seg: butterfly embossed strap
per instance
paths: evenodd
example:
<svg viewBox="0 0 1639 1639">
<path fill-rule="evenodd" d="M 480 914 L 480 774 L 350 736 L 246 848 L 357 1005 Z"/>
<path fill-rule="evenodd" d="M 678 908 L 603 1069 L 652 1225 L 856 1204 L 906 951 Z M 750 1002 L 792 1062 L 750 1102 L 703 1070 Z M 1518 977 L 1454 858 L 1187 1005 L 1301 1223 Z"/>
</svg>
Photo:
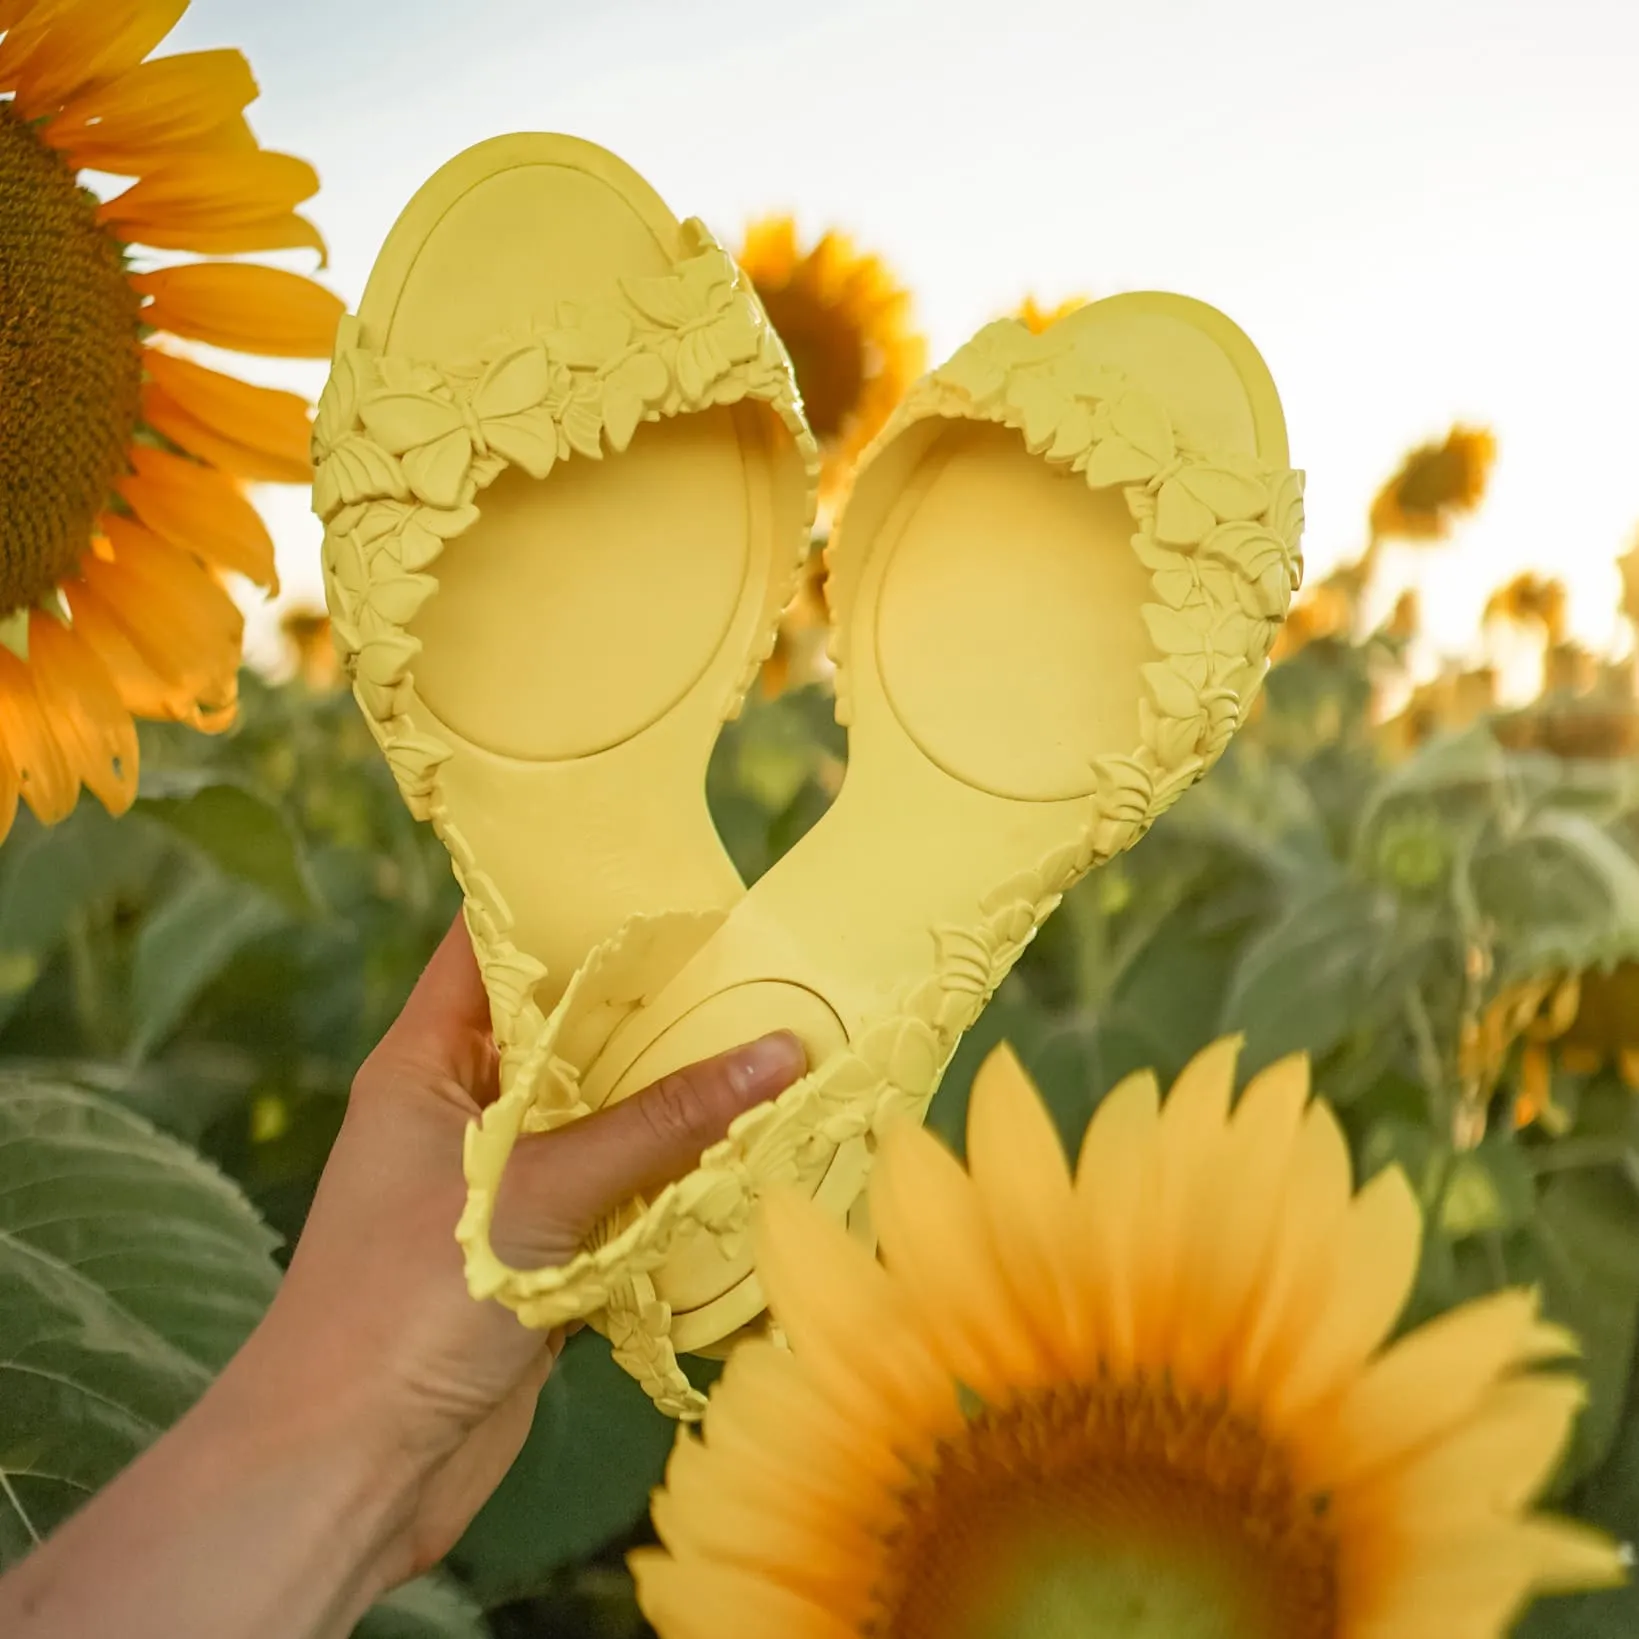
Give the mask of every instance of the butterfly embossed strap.
<svg viewBox="0 0 1639 1639">
<path fill-rule="evenodd" d="M 639 423 L 748 400 L 763 402 L 776 415 L 805 464 L 808 517 L 816 502 L 820 459 L 801 407 L 790 362 L 748 279 L 700 221 L 681 224 L 684 257 L 662 276 L 621 279 L 605 302 L 559 302 L 550 322 L 496 343 L 482 360 L 439 365 L 381 353 L 366 345 L 359 321 L 349 315 L 340 325 L 331 376 L 320 399 L 313 434 L 313 507 L 326 526 L 323 553 L 331 628 L 361 704 L 393 762 L 413 812 L 425 818 L 418 777 L 405 784 L 406 758 L 420 768 L 419 740 L 391 732 L 417 641 L 405 630 L 438 584 L 429 570 L 448 542 L 473 526 L 479 515 L 475 497 L 511 464 L 540 479 L 566 458 L 597 459 L 626 451 Z"/>
<path fill-rule="evenodd" d="M 1132 550 L 1150 574 L 1153 598 L 1141 612 L 1160 659 L 1144 666 L 1143 745 L 1133 766 L 1170 804 L 1220 752 L 1240 723 L 1267 666 L 1267 656 L 1302 572 L 1303 474 L 1242 454 L 1206 448 L 1175 423 L 1161 397 L 1125 373 L 1097 360 L 1098 340 L 1067 321 L 1036 335 L 1016 320 L 1002 319 L 984 328 L 948 362 L 920 380 L 875 439 L 862 466 L 917 423 L 941 418 L 992 422 L 1016 430 L 1031 454 L 1081 477 L 1091 489 L 1120 491 L 1133 522 Z M 830 584 L 840 721 L 851 712 L 846 615 L 861 573 L 860 563 L 844 561 Z"/>
<path fill-rule="evenodd" d="M 748 280 L 701 222 L 683 223 L 685 258 L 663 276 L 621 279 L 607 302 L 558 304 L 552 323 L 497 343 L 481 361 L 436 365 L 378 353 L 364 345 L 357 319 L 343 319 L 331 378 L 320 401 L 314 432 L 314 509 L 328 524 L 353 505 L 383 501 L 424 507 L 466 523 L 475 495 L 511 464 L 540 479 L 571 454 L 592 459 L 626 450 L 639 423 L 751 398 L 771 405 L 800 447 L 811 448 L 786 351 L 768 322 Z M 458 531 L 429 525 L 441 540 Z"/>
</svg>

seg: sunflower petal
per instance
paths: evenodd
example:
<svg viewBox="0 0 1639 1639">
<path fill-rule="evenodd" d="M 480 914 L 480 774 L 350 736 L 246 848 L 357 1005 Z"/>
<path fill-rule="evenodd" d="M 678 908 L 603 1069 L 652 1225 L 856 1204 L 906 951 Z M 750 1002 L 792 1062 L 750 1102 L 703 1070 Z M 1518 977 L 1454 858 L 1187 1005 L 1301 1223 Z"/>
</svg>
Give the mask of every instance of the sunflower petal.
<svg viewBox="0 0 1639 1639">
<path fill-rule="evenodd" d="M 165 38 L 186 10 L 189 0 L 61 0 L 35 6 L 0 43 L 0 91 L 16 89 L 17 110 L 32 119 L 56 107 L 77 91 L 125 73 L 141 61 Z"/>
<path fill-rule="evenodd" d="M 177 336 L 244 353 L 278 357 L 329 358 L 334 346 L 336 328 L 346 309 L 339 297 L 311 280 L 283 270 L 246 263 L 192 263 L 136 275 L 129 280 L 133 288 L 150 299 L 140 315 L 144 323 Z"/>
<path fill-rule="evenodd" d="M 1174 1340 L 1173 1370 L 1181 1379 L 1217 1389 L 1232 1340 L 1256 1297 L 1273 1239 L 1282 1183 L 1296 1143 L 1309 1092 L 1309 1066 L 1303 1055 L 1294 1055 L 1265 1069 L 1248 1085 L 1235 1109 L 1221 1161 L 1204 1176 L 1183 1255 L 1179 1310 L 1187 1319 Z"/>
<path fill-rule="evenodd" d="M 194 142 L 226 124 L 255 98 L 258 88 L 245 57 L 238 50 L 224 49 L 174 55 L 139 64 L 112 81 L 72 97 L 44 130 L 46 140 L 69 156 L 75 166 L 132 176 L 147 168 L 142 160 L 172 145 Z"/>
<path fill-rule="evenodd" d="M 1310 1328 L 1335 1264 L 1337 1244 L 1350 1204 L 1351 1162 L 1347 1141 L 1333 1111 L 1324 1103 L 1312 1102 L 1306 1110 L 1281 1192 L 1272 1258 L 1230 1370 L 1242 1389 L 1255 1397 L 1260 1384 L 1277 1375 Z"/>
<path fill-rule="evenodd" d="M 0 717 L 0 733 L 4 734 L 19 783 L 19 792 L 41 823 L 54 824 L 67 817 L 76 804 L 80 782 L 57 739 L 53 723 L 38 695 L 34 670 L 16 658 L 9 650 L 0 649 L 0 701 L 5 705 Z M 30 620 L 37 627 L 53 618 L 37 611 Z"/>
<path fill-rule="evenodd" d="M 1013 1385 L 1041 1380 L 1044 1366 L 1043 1349 L 1031 1321 L 1007 1283 L 972 1181 L 948 1149 L 923 1128 L 902 1122 L 885 1133 L 870 1184 L 869 1208 L 880 1238 L 884 1260 L 904 1303 L 917 1314 L 940 1357 L 960 1381 L 984 1398 L 1000 1398 Z"/>
<path fill-rule="evenodd" d="M 1138 1293 L 1135 1266 L 1146 1228 L 1144 1207 L 1155 1198 L 1154 1176 L 1158 1161 L 1160 1093 L 1154 1074 L 1144 1071 L 1125 1078 L 1099 1104 L 1085 1134 L 1076 1170 L 1076 1201 L 1087 1252 L 1079 1267 L 1085 1290 L 1092 1301 L 1099 1347 L 1115 1369 L 1129 1369 L 1134 1357 Z"/>
<path fill-rule="evenodd" d="M 124 238 L 156 243 L 147 230 L 156 228 L 179 233 L 193 227 L 210 228 L 239 227 L 281 217 L 317 192 L 318 178 L 312 166 L 296 157 L 257 149 L 242 153 L 216 153 L 181 158 L 147 175 L 98 208 L 98 220 Z"/>
<path fill-rule="evenodd" d="M 948 1425 L 958 1409 L 953 1383 L 935 1361 L 906 1316 L 902 1300 L 884 1270 L 846 1230 L 809 1201 L 788 1192 L 774 1192 L 762 1204 L 757 1232 L 757 1269 L 777 1318 L 788 1332 L 805 1368 L 854 1417 L 883 1431 L 903 1425 L 932 1430 Z M 858 1337 L 872 1338 L 869 1352 L 853 1346 Z"/>
<path fill-rule="evenodd" d="M 18 804 L 19 792 L 18 774 L 6 742 L 3 728 L 0 728 L 0 845 L 4 842 L 14 822 Z M 0 709 L 0 718 L 6 714 Z M 0 701 L 5 698 L 0 693 Z"/>
<path fill-rule="evenodd" d="M 1534 1593 L 1617 1586 L 1628 1580 L 1621 1550 L 1602 1533 L 1579 1523 L 1539 1517 L 1490 1522 L 1462 1535 L 1428 1534 L 1409 1543 L 1392 1576 L 1379 1578 L 1363 1630 L 1379 1639 L 1447 1639 L 1454 1634 L 1469 1639 L 1492 1639 L 1506 1631 L 1525 1600 Z"/>
<path fill-rule="evenodd" d="M 1495 1382 L 1510 1371 L 1566 1353 L 1566 1335 L 1538 1321 L 1538 1298 L 1528 1290 L 1510 1289 L 1485 1296 L 1439 1316 L 1399 1340 L 1369 1365 L 1338 1405 L 1314 1447 L 1320 1462 L 1311 1479 L 1317 1486 L 1332 1489 L 1357 1482 L 1439 1436 L 1469 1417 Z"/>
<path fill-rule="evenodd" d="M 1417 1199 L 1402 1169 L 1391 1166 L 1375 1176 L 1351 1202 L 1329 1276 L 1330 1289 L 1311 1318 L 1311 1329 L 1266 1407 L 1272 1422 L 1280 1423 L 1328 1397 L 1350 1382 L 1382 1343 L 1410 1297 L 1421 1253 L 1422 1219 Z"/>
<path fill-rule="evenodd" d="M 144 366 L 150 378 L 143 402 L 144 419 L 158 431 L 192 453 L 243 479 L 279 482 L 309 482 L 312 474 L 310 455 L 311 426 L 306 403 L 299 394 L 257 386 L 150 347 L 144 352 Z"/>
<path fill-rule="evenodd" d="M 1162 1106 L 1159 1123 L 1157 1223 L 1144 1248 L 1139 1281 L 1136 1345 L 1139 1364 L 1154 1364 L 1173 1347 L 1181 1322 L 1179 1295 L 1192 1224 L 1196 1221 L 1202 1191 L 1210 1187 L 1215 1173 L 1220 1173 L 1241 1038 L 1229 1035 L 1204 1047 L 1181 1071 Z"/>
<path fill-rule="evenodd" d="M 865 1602 L 873 1575 L 869 1537 L 846 1511 L 827 1516 L 802 1507 L 787 1486 L 746 1465 L 717 1463 L 695 1437 L 683 1433 L 675 1446 L 665 1474 L 665 1488 L 652 1498 L 652 1519 L 659 1536 L 674 1555 L 732 1565 L 767 1576 L 839 1613 Z"/>
<path fill-rule="evenodd" d="M 119 231 L 120 237 L 158 249 L 189 251 L 203 256 L 231 256 L 246 253 L 294 249 L 312 249 L 319 254 L 321 268 L 327 260 L 327 245 L 316 227 L 305 217 L 293 212 L 237 223 L 220 223 L 203 216 L 183 222 L 152 222 Z"/>
<path fill-rule="evenodd" d="M 135 472 L 116 481 L 116 488 L 145 526 L 161 537 L 219 567 L 245 575 L 261 587 L 278 590 L 272 540 L 259 514 L 230 478 L 196 462 L 138 444 L 128 452 Z M 118 553 L 121 532 L 129 527 L 126 520 L 111 516 L 107 521 L 108 533 Z"/>
<path fill-rule="evenodd" d="M 716 1456 L 768 1468 L 792 1489 L 811 1493 L 835 1507 L 855 1504 L 868 1487 L 890 1487 L 903 1481 L 903 1467 L 889 1448 L 867 1436 L 819 1391 L 788 1349 L 754 1338 L 736 1348 L 711 1396 L 702 1428 L 707 1447 Z"/>
<path fill-rule="evenodd" d="M 1574 1419 L 1588 1399 L 1585 1384 L 1567 1375 L 1525 1374 L 1494 1386 L 1472 1418 L 1402 1464 L 1386 1471 L 1339 1503 L 1344 1529 L 1392 1529 L 1395 1522 L 1416 1519 L 1419 1530 L 1456 1531 L 1522 1510 L 1536 1498 L 1563 1452 Z"/>
<path fill-rule="evenodd" d="M 38 699 L 75 781 L 93 792 L 112 815 L 128 810 L 137 792 L 138 748 L 134 724 L 102 663 L 80 636 L 54 618 L 40 617 L 31 636 L 31 667 Z"/>
<path fill-rule="evenodd" d="M 117 557 L 110 563 L 88 553 L 81 562 L 81 576 L 94 601 L 112 613 L 122 631 L 159 677 L 171 678 L 217 720 L 234 705 L 244 618 L 220 583 L 197 560 L 132 522 L 105 519 Z"/>
<path fill-rule="evenodd" d="M 1060 1370 L 1072 1369 L 1092 1345 L 1092 1319 L 1064 1249 L 1074 1241 L 1072 1180 L 1058 1133 L 1039 1094 L 1010 1048 L 1004 1044 L 987 1056 L 975 1080 L 968 1113 L 969 1169 L 1005 1275 L 1020 1303 L 1044 1327 Z"/>
<path fill-rule="evenodd" d="M 96 595 L 82 577 L 64 581 L 63 590 L 76 631 L 95 652 L 106 670 L 122 704 L 135 716 L 155 720 L 193 721 L 199 705 L 191 692 L 170 673 L 157 667 L 137 646 L 106 605 Z"/>
<path fill-rule="evenodd" d="M 652 1625 L 668 1639 L 791 1639 L 855 1639 L 857 1630 L 822 1606 L 765 1577 L 736 1568 L 680 1559 L 652 1550 L 633 1553 L 628 1562 L 636 1584 L 639 1606 Z"/>
</svg>

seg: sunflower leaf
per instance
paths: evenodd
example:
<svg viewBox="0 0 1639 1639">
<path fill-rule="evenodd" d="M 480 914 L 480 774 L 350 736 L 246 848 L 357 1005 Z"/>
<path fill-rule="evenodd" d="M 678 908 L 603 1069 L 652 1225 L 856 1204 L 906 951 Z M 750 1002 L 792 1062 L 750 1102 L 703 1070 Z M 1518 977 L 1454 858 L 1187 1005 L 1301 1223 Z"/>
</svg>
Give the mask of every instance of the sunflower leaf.
<svg viewBox="0 0 1639 1639">
<path fill-rule="evenodd" d="M 585 1556 L 634 1524 L 646 1507 L 649 1491 L 659 1482 L 677 1430 L 612 1360 L 606 1341 L 585 1331 L 570 1340 L 539 1399 L 533 1426 L 513 1467 L 452 1552 L 451 1562 L 486 1607 L 541 1590 L 560 1567 Z"/>
<path fill-rule="evenodd" d="M 158 1133 L 140 1118 L 92 1094 L 43 1080 L 0 1076 L 0 1335 L 5 1338 L 5 1364 L 0 1366 L 0 1568 L 28 1551 L 185 1410 L 259 1318 L 277 1284 L 271 1237 L 234 1186 L 185 1146 Z"/>
<path fill-rule="evenodd" d="M 1294 904 L 1286 914 L 1249 941 L 1241 952 L 1221 1010 L 1220 1029 L 1245 1034 L 1241 1071 L 1249 1074 L 1290 1052 L 1303 1050 L 1319 1060 L 1355 1033 L 1370 1027 L 1364 1004 L 1375 1014 L 1389 1009 L 1389 989 L 1409 990 L 1418 973 L 1413 963 L 1393 961 L 1398 946 L 1396 907 L 1390 895 L 1349 880 L 1323 885 Z"/>
<path fill-rule="evenodd" d="M 134 1024 L 126 1052 L 133 1059 L 141 1059 L 173 1032 L 192 1003 L 248 942 L 275 927 L 283 920 L 282 912 L 257 889 L 213 871 L 193 878 L 148 916 L 137 941 L 132 972 L 132 1013 Z"/>
<path fill-rule="evenodd" d="M 208 857 L 227 874 L 255 886 L 285 908 L 298 914 L 311 912 L 318 904 L 317 893 L 298 836 L 280 809 L 248 787 L 207 769 L 163 769 L 145 773 L 134 811 L 169 829 Z"/>
<path fill-rule="evenodd" d="M 370 1610 L 354 1630 L 352 1639 L 489 1639 L 490 1631 L 479 1609 L 456 1584 L 444 1577 L 428 1574 L 394 1590 Z"/>
<path fill-rule="evenodd" d="M 1633 1360 L 1639 1313 L 1639 1205 L 1626 1181 L 1607 1169 L 1589 1169 L 1553 1178 L 1542 1191 L 1534 1223 L 1548 1316 L 1571 1328 L 1582 1342 L 1589 1401 L 1577 1424 L 1560 1480 L 1567 1484 L 1591 1472 L 1605 1456 L 1616 1433 Z"/>
</svg>

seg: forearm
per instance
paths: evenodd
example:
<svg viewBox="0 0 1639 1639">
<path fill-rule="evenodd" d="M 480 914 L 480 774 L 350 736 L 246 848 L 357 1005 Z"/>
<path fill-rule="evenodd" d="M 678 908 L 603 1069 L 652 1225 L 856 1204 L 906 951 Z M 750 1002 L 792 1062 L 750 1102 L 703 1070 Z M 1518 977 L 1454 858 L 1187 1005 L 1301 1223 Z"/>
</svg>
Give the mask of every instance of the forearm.
<svg viewBox="0 0 1639 1639">
<path fill-rule="evenodd" d="M 131 1639 L 175 1639 L 198 1634 L 217 1639 L 342 1639 L 384 1586 L 383 1554 L 413 1507 L 413 1490 L 334 1416 L 288 1405 L 264 1391 L 249 1362 L 231 1368 L 195 1409 L 0 1583 L 0 1632 L 12 1639 L 79 1639 L 105 1634 Z"/>
</svg>

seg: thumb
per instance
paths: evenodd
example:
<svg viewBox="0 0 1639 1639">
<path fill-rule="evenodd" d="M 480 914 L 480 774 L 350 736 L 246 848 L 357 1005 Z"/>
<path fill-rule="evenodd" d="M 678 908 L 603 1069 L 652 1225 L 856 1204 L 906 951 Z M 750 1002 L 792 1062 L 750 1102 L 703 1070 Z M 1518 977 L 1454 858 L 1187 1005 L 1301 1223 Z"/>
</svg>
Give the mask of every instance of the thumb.
<svg viewBox="0 0 1639 1639">
<path fill-rule="evenodd" d="M 627 1199 L 657 1189 L 689 1172 L 742 1112 L 770 1099 L 797 1080 L 806 1068 L 806 1053 L 795 1034 L 783 1030 L 675 1072 L 620 1103 L 548 1133 L 521 1138 L 503 1178 L 490 1236 L 497 1254 L 515 1267 L 541 1267 L 569 1261 L 599 1218 Z"/>
</svg>

